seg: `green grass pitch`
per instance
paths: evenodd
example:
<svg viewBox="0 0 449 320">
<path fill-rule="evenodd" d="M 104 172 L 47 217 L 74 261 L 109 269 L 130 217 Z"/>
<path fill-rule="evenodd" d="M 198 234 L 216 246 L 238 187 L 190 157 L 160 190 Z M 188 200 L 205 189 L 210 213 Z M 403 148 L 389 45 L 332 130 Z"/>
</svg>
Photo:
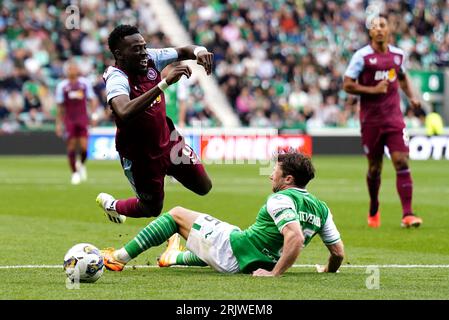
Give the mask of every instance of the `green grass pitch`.
<svg viewBox="0 0 449 320">
<path fill-rule="evenodd" d="M 165 247 L 152 248 L 134 261 L 121 273 L 106 272 L 100 280 L 93 284 L 82 284 L 79 290 L 66 289 L 62 262 L 65 252 L 73 245 L 80 242 L 90 242 L 101 248 L 110 246 L 121 247 L 151 220 L 145 219 L 128 219 L 125 225 L 116 225 L 109 222 L 96 205 L 95 198 L 99 192 L 108 192 L 119 198 L 133 196 L 132 191 L 122 172 L 118 161 L 92 161 L 88 163 L 89 181 L 79 186 L 70 186 L 68 166 L 65 157 L 0 157 L 0 299 L 242 299 L 449 299 L 449 161 L 411 162 L 414 185 L 414 209 L 425 221 L 420 229 L 400 229 L 401 208 L 395 185 L 395 176 L 390 161 L 385 159 L 380 196 L 383 227 L 377 230 L 370 230 L 366 224 L 368 197 L 365 184 L 366 161 L 363 156 L 347 157 L 333 157 L 315 156 L 314 161 L 318 175 L 309 185 L 309 191 L 328 203 L 346 246 L 347 257 L 339 274 L 316 274 L 312 266 L 301 266 L 293 268 L 280 278 L 254 278 L 249 275 L 226 275 L 217 273 L 209 268 L 132 268 L 133 264 L 155 266 L 157 257 Z M 180 185 L 167 182 L 166 189 L 165 211 L 177 205 L 208 213 L 222 220 L 244 227 L 252 223 L 258 210 L 270 192 L 268 176 L 259 176 L 259 167 L 255 165 L 207 165 L 214 186 L 210 194 L 205 197 L 197 196 Z M 328 254 L 318 236 L 302 253 L 296 264 L 301 265 L 325 264 Z M 366 265 L 379 265 L 379 289 L 368 289 L 366 283 L 368 276 Z M 57 265 L 61 268 L 4 268 L 24 265 Z M 426 265 L 416 268 L 399 268 L 385 265 Z M 437 268 L 431 265 L 447 265 Z"/>
</svg>

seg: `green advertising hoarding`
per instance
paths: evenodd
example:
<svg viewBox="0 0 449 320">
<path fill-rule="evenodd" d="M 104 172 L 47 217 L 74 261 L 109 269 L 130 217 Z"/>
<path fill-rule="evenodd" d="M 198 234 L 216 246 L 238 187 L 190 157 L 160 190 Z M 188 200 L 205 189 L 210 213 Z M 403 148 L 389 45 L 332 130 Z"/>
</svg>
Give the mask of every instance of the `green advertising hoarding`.
<svg viewBox="0 0 449 320">
<path fill-rule="evenodd" d="M 441 94 L 442 96 L 444 93 L 444 85 L 445 87 L 444 78 L 444 73 L 439 71 L 430 71 L 414 70 L 410 70 L 410 75 L 412 79 L 414 86 L 421 91 L 421 93 Z"/>
</svg>

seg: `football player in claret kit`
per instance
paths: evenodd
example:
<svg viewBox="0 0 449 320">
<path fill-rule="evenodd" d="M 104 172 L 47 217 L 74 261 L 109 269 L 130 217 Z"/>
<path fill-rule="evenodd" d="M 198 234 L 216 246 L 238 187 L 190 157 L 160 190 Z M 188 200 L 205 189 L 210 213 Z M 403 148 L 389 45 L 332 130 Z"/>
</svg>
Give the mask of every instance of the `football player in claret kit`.
<svg viewBox="0 0 449 320">
<path fill-rule="evenodd" d="M 75 185 L 83 181 L 87 180 L 87 172 L 85 164 L 87 157 L 87 151 L 89 116 L 87 108 L 88 101 L 90 105 L 91 114 L 95 112 L 97 107 L 97 100 L 90 82 L 86 79 L 80 76 L 79 68 L 76 62 L 72 61 L 66 64 L 65 69 L 67 78 L 59 83 L 56 88 L 56 103 L 58 104 L 56 122 L 56 136 L 65 138 L 67 147 L 67 154 L 69 161 L 70 168 L 72 172 L 71 183 Z M 77 147 L 79 151 L 79 162 L 76 161 L 77 151 Z"/>
<path fill-rule="evenodd" d="M 160 245 L 169 238 L 167 250 L 159 257 L 158 263 L 160 267 L 168 267 L 174 265 L 204 266 L 208 265 L 222 273 L 251 273 L 255 276 L 280 276 L 293 265 L 303 248 L 318 234 L 330 253 L 327 265 L 317 267 L 317 272 L 337 272 L 344 258 L 344 247 L 330 211 L 326 204 L 308 192 L 306 186 L 310 180 L 314 178 L 315 172 L 311 159 L 295 151 L 277 155 L 273 172 L 270 177 L 273 192 L 258 212 L 255 223 L 243 231 L 238 227 L 219 220 L 209 215 L 179 207 L 174 208 L 153 221 L 121 249 L 106 249 L 102 251 L 106 268 L 113 271 L 121 271 L 128 262 L 151 247 Z M 179 233 L 187 242 L 187 251 L 181 251 Z"/>
<path fill-rule="evenodd" d="M 355 52 L 345 73 L 344 82 L 344 90 L 351 94 L 360 95 L 360 112 L 361 132 L 363 148 L 368 160 L 367 182 L 370 199 L 370 205 L 368 217 L 368 226 L 374 228 L 381 226 L 378 195 L 381 181 L 381 173 L 383 161 L 384 147 L 387 146 L 396 172 L 396 186 L 402 205 L 402 216 L 401 227 L 419 227 L 422 223 L 422 219 L 414 214 L 412 208 L 412 198 L 413 184 L 408 161 L 409 157 L 408 138 L 400 105 L 399 86 L 409 99 L 412 108 L 420 108 L 420 102 L 414 95 L 406 71 L 405 54 L 401 49 L 389 44 L 390 33 L 387 19 L 383 16 L 378 16 L 371 19 L 367 24 L 371 43 Z"/>
<path fill-rule="evenodd" d="M 172 176 L 187 188 L 199 195 L 205 195 L 210 191 L 212 184 L 203 166 L 194 152 L 184 141 L 182 136 L 176 131 L 172 122 L 166 115 L 164 91 L 168 86 L 176 82 L 183 76 L 190 77 L 191 69 L 186 65 L 181 64 L 172 69 L 163 80 L 160 73 L 169 63 L 191 59 L 203 66 L 207 74 L 211 75 L 213 55 L 203 47 L 192 45 L 176 48 L 148 49 L 145 40 L 136 27 L 128 25 L 120 25 L 111 32 L 108 41 L 110 49 L 115 58 L 116 64 L 107 68 L 103 75 L 106 85 L 107 100 L 113 111 L 117 127 L 116 138 L 116 146 L 124 172 L 137 196 L 127 199 L 117 200 L 111 195 L 101 192 L 97 197 L 97 202 L 111 222 L 123 223 L 127 217 L 149 217 L 159 215 L 163 207 L 164 191 L 164 179 L 166 175 Z"/>
</svg>

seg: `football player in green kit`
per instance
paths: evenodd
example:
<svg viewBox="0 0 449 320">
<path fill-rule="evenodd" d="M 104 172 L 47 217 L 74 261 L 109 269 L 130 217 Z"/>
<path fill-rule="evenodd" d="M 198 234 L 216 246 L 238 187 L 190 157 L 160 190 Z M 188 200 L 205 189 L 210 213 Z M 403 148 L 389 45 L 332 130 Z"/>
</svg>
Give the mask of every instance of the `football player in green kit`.
<svg viewBox="0 0 449 320">
<path fill-rule="evenodd" d="M 278 276 L 282 274 L 294 264 L 303 249 L 317 233 L 330 253 L 327 265 L 317 268 L 317 272 L 337 272 L 344 258 L 344 247 L 338 231 L 333 221 L 332 214 L 326 204 L 308 192 L 306 186 L 310 180 L 314 178 L 314 168 L 309 157 L 296 152 L 290 151 L 278 155 L 274 169 L 270 177 L 273 192 L 259 211 L 254 224 L 245 230 L 221 221 L 209 215 L 179 207 L 173 208 L 150 223 L 132 240 L 119 250 L 109 249 L 103 251 L 105 265 L 109 270 L 121 271 L 128 262 L 151 247 L 160 245 L 169 239 L 167 250 L 159 258 L 159 266 L 166 267 L 174 265 L 209 266 L 220 272 L 229 273 L 250 273 L 255 276 Z M 179 233 L 187 242 L 187 251 L 181 251 Z"/>
</svg>

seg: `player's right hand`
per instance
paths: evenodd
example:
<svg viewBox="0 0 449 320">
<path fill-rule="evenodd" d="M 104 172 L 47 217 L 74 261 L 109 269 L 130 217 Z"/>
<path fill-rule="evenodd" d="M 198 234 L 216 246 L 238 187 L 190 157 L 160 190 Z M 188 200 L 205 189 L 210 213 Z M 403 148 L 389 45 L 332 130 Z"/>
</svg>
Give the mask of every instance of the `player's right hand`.
<svg viewBox="0 0 449 320">
<path fill-rule="evenodd" d="M 189 66 L 185 65 L 178 65 L 170 71 L 166 78 L 166 81 L 168 85 L 170 85 L 177 82 L 184 75 L 188 78 L 191 76 L 192 72 L 191 68 Z"/>
<path fill-rule="evenodd" d="M 383 94 L 387 93 L 389 84 L 389 81 L 387 80 L 381 80 L 374 88 L 374 93 L 377 94 Z"/>
</svg>

